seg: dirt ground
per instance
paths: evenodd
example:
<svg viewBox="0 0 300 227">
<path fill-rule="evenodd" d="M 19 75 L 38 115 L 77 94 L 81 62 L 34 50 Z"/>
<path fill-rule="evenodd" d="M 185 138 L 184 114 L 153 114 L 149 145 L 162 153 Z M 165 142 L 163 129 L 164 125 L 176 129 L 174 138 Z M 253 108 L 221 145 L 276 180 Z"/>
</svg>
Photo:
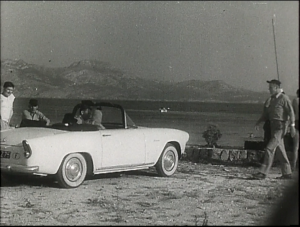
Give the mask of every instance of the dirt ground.
<svg viewBox="0 0 300 227">
<path fill-rule="evenodd" d="M 80 187 L 73 189 L 62 189 L 54 182 L 48 179 L 30 179 L 24 178 L 20 181 L 14 182 L 1 181 L 1 225 L 187 225 L 191 226 L 208 225 L 264 225 L 269 223 L 270 216 L 276 207 L 280 207 L 279 202 L 283 199 L 286 189 L 296 180 L 279 180 L 274 178 L 281 175 L 279 167 L 273 167 L 267 179 L 263 180 L 248 180 L 249 175 L 257 170 L 257 167 L 240 167 L 193 163 L 186 161 L 180 161 L 177 172 L 170 178 L 158 177 L 154 168 L 142 171 L 135 171 L 119 174 L 113 174 L 99 175 L 87 180 Z M 291 209 L 298 213 L 298 204 L 296 211 L 291 202 Z M 293 178 L 298 179 L 298 175 L 295 171 Z"/>
</svg>

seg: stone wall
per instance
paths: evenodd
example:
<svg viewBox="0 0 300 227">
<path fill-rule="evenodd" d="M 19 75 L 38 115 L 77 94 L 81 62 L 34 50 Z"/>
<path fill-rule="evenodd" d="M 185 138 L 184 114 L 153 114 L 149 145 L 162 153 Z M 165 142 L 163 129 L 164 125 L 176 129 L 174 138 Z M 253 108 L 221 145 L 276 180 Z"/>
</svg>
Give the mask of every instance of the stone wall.
<svg viewBox="0 0 300 227">
<path fill-rule="evenodd" d="M 233 164 L 254 165 L 258 166 L 263 162 L 264 152 L 261 150 L 251 150 L 240 148 L 230 147 L 222 148 L 211 148 L 205 147 L 198 145 L 188 145 L 185 150 L 184 159 L 190 161 L 197 163 L 209 163 L 216 164 L 220 163 L 225 164 Z M 275 154 L 274 165 L 278 165 L 278 158 Z M 290 160 L 292 156 L 291 152 L 287 152 Z"/>
</svg>

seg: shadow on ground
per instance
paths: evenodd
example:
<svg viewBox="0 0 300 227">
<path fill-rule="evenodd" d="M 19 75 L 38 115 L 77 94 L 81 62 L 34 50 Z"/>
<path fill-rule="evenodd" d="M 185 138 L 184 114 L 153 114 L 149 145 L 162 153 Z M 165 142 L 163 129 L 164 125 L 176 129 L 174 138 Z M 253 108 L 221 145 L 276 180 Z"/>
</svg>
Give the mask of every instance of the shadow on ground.
<svg viewBox="0 0 300 227">
<path fill-rule="evenodd" d="M 2 175 L 1 173 L 1 187 L 17 187 L 21 185 L 47 187 L 56 188 L 60 188 L 55 178 L 55 176 L 50 176 L 44 177 L 38 176 L 16 175 Z M 136 171 L 131 171 L 125 172 L 111 173 L 92 175 L 86 177 L 85 181 L 92 181 L 102 179 L 114 178 L 118 178 L 124 176 L 141 176 L 156 177 L 158 176 L 156 172 L 152 172 L 143 170 L 140 170 Z"/>
</svg>

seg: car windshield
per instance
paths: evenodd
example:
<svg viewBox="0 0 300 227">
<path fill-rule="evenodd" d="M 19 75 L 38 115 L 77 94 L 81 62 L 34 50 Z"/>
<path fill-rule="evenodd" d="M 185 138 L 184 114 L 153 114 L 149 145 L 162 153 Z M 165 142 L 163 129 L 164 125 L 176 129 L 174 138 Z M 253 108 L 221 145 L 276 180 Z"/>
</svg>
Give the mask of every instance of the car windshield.
<svg viewBox="0 0 300 227">
<path fill-rule="evenodd" d="M 133 121 L 126 112 L 126 118 L 127 128 L 137 128 L 137 127 Z"/>
<path fill-rule="evenodd" d="M 125 121 L 124 123 L 123 113 L 122 109 L 114 107 L 107 106 L 103 106 L 100 108 L 102 108 L 101 110 L 103 114 L 102 123 L 105 126 L 111 127 L 109 126 L 114 126 L 118 128 L 125 128 L 125 123 L 127 126 L 127 128 L 137 128 L 137 127 L 133 121 L 128 115 L 125 111 Z"/>
<path fill-rule="evenodd" d="M 92 116 L 93 121 L 101 124 L 102 129 L 112 129 L 137 128 L 136 124 L 133 121 L 127 114 L 126 112 L 120 105 L 108 103 L 97 103 L 93 104 L 88 105 L 92 111 L 90 116 Z M 82 106 L 82 104 L 77 104 L 73 109 L 73 113 L 67 113 L 64 118 L 63 123 L 69 123 L 68 119 L 71 118 L 75 120 L 75 122 L 71 123 L 73 126 L 73 123 L 81 124 L 83 123 L 78 123 L 83 120 L 81 115 L 80 117 L 80 109 Z M 98 110 L 97 113 L 94 111 Z"/>
</svg>

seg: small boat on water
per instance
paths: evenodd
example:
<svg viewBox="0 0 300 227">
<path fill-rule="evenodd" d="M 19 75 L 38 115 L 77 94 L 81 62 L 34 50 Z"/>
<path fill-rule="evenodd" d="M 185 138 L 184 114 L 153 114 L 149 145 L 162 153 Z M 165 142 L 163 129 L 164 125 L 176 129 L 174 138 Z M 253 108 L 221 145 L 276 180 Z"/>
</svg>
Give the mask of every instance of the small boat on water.
<svg viewBox="0 0 300 227">
<path fill-rule="evenodd" d="M 168 108 L 164 107 L 159 108 L 160 112 L 162 113 L 169 112 L 167 111 L 171 108 L 167 107 Z"/>
</svg>

